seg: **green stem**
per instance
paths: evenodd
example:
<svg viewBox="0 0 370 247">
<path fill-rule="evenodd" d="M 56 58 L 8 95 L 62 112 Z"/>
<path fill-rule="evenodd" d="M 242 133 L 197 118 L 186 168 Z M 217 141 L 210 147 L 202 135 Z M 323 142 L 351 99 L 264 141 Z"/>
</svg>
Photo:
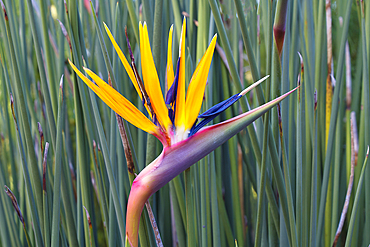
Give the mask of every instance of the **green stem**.
<svg viewBox="0 0 370 247">
<path fill-rule="evenodd" d="M 290 176 L 289 173 L 287 156 L 284 139 L 282 126 L 281 119 L 280 108 L 278 104 L 279 127 L 280 129 L 280 136 L 281 148 L 283 165 L 286 191 L 287 191 L 288 210 L 289 214 L 289 222 L 285 223 L 290 225 L 290 236 L 291 246 L 295 247 L 298 246 L 297 233 L 296 227 L 295 214 L 293 206 L 293 198 L 291 188 Z"/>
<path fill-rule="evenodd" d="M 260 173 L 261 175 L 258 193 L 257 213 L 256 228 L 256 236 L 255 245 L 253 246 L 257 247 L 261 246 L 262 233 L 263 213 L 264 201 L 266 200 L 263 200 L 264 196 L 265 196 L 263 192 L 264 192 L 266 177 L 266 172 L 267 146 L 267 142 L 269 135 L 269 131 L 268 127 L 269 121 L 269 113 L 266 113 L 265 116 L 263 140 L 263 146 L 262 153 L 264 154 L 262 157 L 262 161 L 261 163 L 262 165 Z"/>
<path fill-rule="evenodd" d="M 19 153 L 21 156 L 21 161 L 26 191 L 28 202 L 30 206 L 31 210 L 31 215 L 32 219 L 36 226 L 40 226 L 39 225 L 39 221 L 37 209 L 34 199 L 33 192 L 30 180 L 27 161 L 26 160 L 26 156 L 23 147 L 22 139 L 20 134 L 19 127 L 18 123 L 15 117 L 14 107 L 13 103 L 14 104 L 12 96 L 11 97 L 11 104 L 12 112 L 14 119 L 17 134 L 18 144 L 18 149 Z M 39 227 L 36 227 L 35 231 L 36 239 L 36 244 L 43 246 L 42 231 Z"/>
<path fill-rule="evenodd" d="M 19 107 L 21 116 L 23 120 L 25 138 L 28 152 L 28 156 L 30 163 L 30 167 L 32 182 L 33 186 L 32 186 L 36 201 L 37 210 L 37 214 L 34 219 L 35 222 L 39 221 L 41 227 L 36 232 L 42 235 L 39 231 L 43 232 L 43 221 L 42 198 L 42 192 L 40 176 L 33 144 L 33 141 L 31 133 L 31 129 L 28 121 L 27 108 L 25 103 L 25 99 L 21 85 L 21 81 L 17 64 L 13 43 L 12 35 L 10 31 L 9 23 L 8 18 L 5 7 L 3 7 L 4 14 L 6 22 L 6 29 L 10 51 L 14 79 L 17 97 L 16 97 L 19 102 Z M 28 194 L 31 198 L 32 193 Z M 38 241 L 40 241 L 41 237 L 40 235 Z"/>
<path fill-rule="evenodd" d="M 126 3 L 129 14 L 131 21 L 134 32 L 135 38 L 136 38 L 136 42 L 139 43 L 140 40 L 139 39 L 138 22 L 138 19 L 133 5 L 133 1 L 131 0 L 126 0 Z"/>
<path fill-rule="evenodd" d="M 57 92 L 56 85 L 57 81 L 56 79 L 54 65 L 52 58 L 52 56 L 49 39 L 48 27 L 47 23 L 48 23 L 46 11 L 47 7 L 46 5 L 47 1 L 40 1 L 40 10 L 42 26 L 42 31 L 44 42 L 44 53 L 46 60 L 46 66 L 48 78 L 48 84 L 50 87 L 51 102 L 52 106 L 53 114 L 56 115 L 57 113 L 57 101 L 56 90 Z"/>
<path fill-rule="evenodd" d="M 364 3 L 362 0 L 360 4 L 361 6 L 361 23 L 362 31 L 363 57 L 362 55 L 363 61 L 363 80 L 364 102 L 364 112 L 360 115 L 365 117 L 365 145 L 369 145 L 370 141 L 370 101 L 369 97 L 370 93 L 369 86 L 369 70 L 368 72 L 369 66 L 368 59 L 370 59 L 370 51 L 366 49 L 370 49 L 369 32 L 368 27 L 365 26 L 369 24 L 369 16 L 367 16 L 367 24 L 365 21 L 365 14 Z M 370 219 L 370 187 L 370 171 L 365 172 L 365 189 L 366 187 L 365 194 L 365 218 Z M 370 220 L 365 220 L 364 232 L 367 232 L 370 228 Z M 370 234 L 364 234 L 364 240 L 363 238 L 364 243 L 368 243 L 370 240 Z M 367 5 L 366 9 L 369 10 L 370 7 Z M 367 14 L 370 13 L 368 10 Z"/>
<path fill-rule="evenodd" d="M 234 0 L 236 9 L 238 16 L 242 17 L 242 18 L 238 18 L 242 34 L 244 44 L 250 65 L 253 80 L 256 81 L 260 78 L 260 73 L 259 73 L 254 53 L 249 36 L 248 29 L 247 31 L 248 25 L 246 21 L 246 18 L 243 18 L 244 16 L 243 8 L 242 4 L 240 0 Z"/>
<path fill-rule="evenodd" d="M 280 56 L 282 51 L 284 40 L 285 32 L 286 26 L 285 28 L 286 23 L 287 9 L 288 0 L 282 0 L 277 2 L 276 12 L 275 17 L 273 29 L 274 35 L 274 39 L 276 43 L 276 48 L 277 46 L 279 56 Z"/>
<path fill-rule="evenodd" d="M 163 4 L 163 0 L 157 0 L 155 2 L 154 23 L 154 27 L 152 44 L 153 55 L 154 61 L 156 65 L 157 71 L 160 71 L 161 65 L 161 58 L 162 32 L 162 26 Z"/>
<path fill-rule="evenodd" d="M 369 146 L 367 146 L 367 153 L 365 158 L 364 161 L 361 172 L 360 177 L 358 184 L 354 201 L 353 208 L 349 224 L 348 231 L 346 238 L 345 247 L 350 247 L 351 245 L 352 235 L 353 233 L 356 216 L 357 209 L 359 205 L 359 201 L 361 197 L 362 184 L 363 182 L 366 169 L 368 161 L 367 163 L 367 161 L 369 153 Z"/>
<path fill-rule="evenodd" d="M 335 131 L 339 105 L 338 103 L 339 95 L 340 90 L 343 79 L 343 74 L 344 56 L 345 46 L 347 39 L 349 22 L 351 10 L 351 6 L 352 0 L 348 0 L 346 14 L 344 19 L 342 35 L 340 43 L 340 48 L 339 57 L 338 68 L 336 76 L 336 84 L 334 92 L 331 115 L 330 118 L 331 120 L 329 129 L 329 133 L 327 151 L 325 159 L 321 193 L 318 220 L 316 240 L 316 245 L 320 245 L 320 242 L 323 225 L 326 200 L 329 176 L 329 172 L 331 167 L 331 162 L 333 147 Z"/>
<path fill-rule="evenodd" d="M 39 37 L 37 32 L 37 28 L 34 15 L 33 6 L 31 0 L 27 0 L 27 4 L 30 23 L 36 55 L 38 68 L 39 68 L 40 77 L 42 90 L 45 103 L 47 121 L 48 123 L 51 136 L 51 141 L 53 149 L 55 150 L 56 140 L 56 127 L 54 114 L 52 105 L 50 97 L 49 87 L 47 81 L 44 66 L 44 62 L 41 53 L 41 46 L 39 41 Z"/>
<path fill-rule="evenodd" d="M 60 203 L 61 181 L 61 175 L 60 177 L 62 166 L 62 147 L 63 149 L 62 135 L 64 120 L 64 114 L 65 106 L 63 88 L 63 78 L 62 76 L 59 92 L 58 110 L 57 129 L 57 140 L 55 156 L 55 174 L 54 179 L 53 212 L 52 228 L 51 241 L 51 246 L 59 247 L 59 237 L 60 215 Z"/>
</svg>

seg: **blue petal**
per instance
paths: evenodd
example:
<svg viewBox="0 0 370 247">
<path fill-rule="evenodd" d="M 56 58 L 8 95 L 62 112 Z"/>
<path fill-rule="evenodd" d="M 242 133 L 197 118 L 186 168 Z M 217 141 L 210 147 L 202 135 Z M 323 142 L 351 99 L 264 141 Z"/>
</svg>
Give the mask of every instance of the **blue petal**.
<svg viewBox="0 0 370 247">
<path fill-rule="evenodd" d="M 166 95 L 166 99 L 165 103 L 168 104 L 170 104 L 175 103 L 177 94 L 178 83 L 179 71 L 180 62 L 180 58 L 179 57 L 177 64 L 176 74 L 174 80 L 173 84 L 172 85 L 168 91 Z"/>
<path fill-rule="evenodd" d="M 229 98 L 215 105 L 203 113 L 198 116 L 198 118 L 205 118 L 213 116 L 217 116 L 233 104 L 239 99 L 241 98 L 241 95 L 237 94 L 235 94 Z"/>
<path fill-rule="evenodd" d="M 170 108 L 169 110 L 168 108 L 168 115 L 173 125 L 174 125 L 174 119 L 175 117 L 174 110 Z"/>
<path fill-rule="evenodd" d="M 243 96 L 239 94 L 236 94 L 225 100 L 215 105 L 203 113 L 198 116 L 198 118 L 203 118 L 203 120 L 198 124 L 195 123 L 191 129 L 190 132 L 189 136 L 193 135 L 208 123 L 232 105 Z"/>
</svg>

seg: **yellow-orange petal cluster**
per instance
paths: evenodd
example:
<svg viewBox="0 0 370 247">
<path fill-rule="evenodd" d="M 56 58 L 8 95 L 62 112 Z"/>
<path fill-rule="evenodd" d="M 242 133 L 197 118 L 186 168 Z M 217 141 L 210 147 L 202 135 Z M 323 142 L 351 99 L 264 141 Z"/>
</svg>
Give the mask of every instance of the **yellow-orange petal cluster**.
<svg viewBox="0 0 370 247">
<path fill-rule="evenodd" d="M 187 138 L 187 133 L 193 125 L 197 118 L 201 107 L 209 70 L 216 43 L 217 35 L 214 36 L 208 48 L 203 57 L 197 66 L 190 82 L 187 93 L 185 89 L 185 55 L 186 21 L 184 17 L 179 48 L 179 63 L 177 83 L 177 89 L 175 97 L 176 102 L 169 107 L 175 112 L 174 121 L 174 127 L 169 114 L 168 106 L 166 106 L 153 58 L 148 35 L 147 25 L 139 23 L 140 44 L 142 76 L 144 84 L 144 89 L 149 98 L 145 102 L 145 106 L 152 120 L 149 119 L 117 91 L 105 82 L 91 70 L 84 68 L 85 72 L 94 82 L 93 82 L 76 68 L 76 66 L 70 61 L 70 65 L 77 74 L 110 108 L 132 124 L 137 127 L 160 138 L 168 140 L 174 136 L 181 136 L 174 140 L 178 141 Z M 118 45 L 108 27 L 104 24 L 105 30 L 139 96 L 143 100 L 143 93 L 138 81 L 137 73 L 128 61 Z M 166 78 L 167 87 L 170 88 L 174 82 L 175 78 L 173 67 L 172 54 L 172 46 L 173 26 L 169 30 L 167 55 Z M 167 145 L 172 145 L 168 141 Z"/>
<path fill-rule="evenodd" d="M 129 101 L 113 88 L 105 82 L 99 77 L 89 69 L 85 68 L 84 69 L 89 76 L 96 82 L 94 83 L 87 78 L 84 74 L 80 72 L 74 64 L 69 60 L 69 63 L 78 76 L 84 81 L 86 85 L 96 93 L 110 108 L 122 117 L 135 126 L 149 133 L 154 134 L 158 134 L 159 130 L 157 126 L 150 120 Z"/>
</svg>

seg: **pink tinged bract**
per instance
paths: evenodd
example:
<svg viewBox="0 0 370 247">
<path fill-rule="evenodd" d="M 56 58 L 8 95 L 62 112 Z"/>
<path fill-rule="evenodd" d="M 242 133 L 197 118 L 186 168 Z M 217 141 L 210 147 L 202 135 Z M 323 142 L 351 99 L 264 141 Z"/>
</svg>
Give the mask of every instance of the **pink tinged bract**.
<svg viewBox="0 0 370 247">
<path fill-rule="evenodd" d="M 297 87 L 287 93 L 261 106 L 228 120 L 218 124 L 204 128 L 192 136 L 180 142 L 168 147 L 165 147 L 162 152 L 154 161 L 141 171 L 134 181 L 132 185 L 128 201 L 126 221 L 126 235 L 132 247 L 138 246 L 138 231 L 141 214 L 144 206 L 149 197 L 182 172 L 214 150 L 246 127 L 297 89 Z"/>
</svg>

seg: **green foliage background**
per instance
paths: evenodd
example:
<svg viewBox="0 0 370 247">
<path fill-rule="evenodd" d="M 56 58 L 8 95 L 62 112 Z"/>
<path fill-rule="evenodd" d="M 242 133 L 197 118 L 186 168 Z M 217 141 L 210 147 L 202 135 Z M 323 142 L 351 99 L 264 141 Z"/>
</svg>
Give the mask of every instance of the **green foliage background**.
<svg viewBox="0 0 370 247">
<path fill-rule="evenodd" d="M 182 19 L 184 15 L 188 25 L 186 43 L 187 83 L 214 33 L 218 33 L 218 46 L 215 51 L 204 98 L 202 111 L 238 92 L 267 74 L 271 77 L 249 95 L 215 119 L 217 123 L 262 104 L 301 84 L 300 90 L 281 103 L 281 123 L 275 108 L 157 192 L 149 199 L 164 246 L 299 246 L 329 246 L 333 244 L 339 223 L 344 223 L 338 242 L 340 246 L 369 246 L 370 237 L 370 169 L 366 169 L 366 151 L 370 141 L 369 65 L 370 51 L 370 1 L 329 1 L 317 0 L 277 1 L 160 0 L 92 1 L 96 15 L 95 20 L 89 1 L 77 0 L 56 1 L 52 0 L 3 0 L 3 11 L 0 18 L 0 185 L 8 186 L 16 198 L 24 219 L 23 225 L 5 192 L 0 191 L 0 246 L 121 246 L 125 244 L 125 214 L 130 185 L 124 152 L 114 113 L 73 73 L 67 62 L 68 57 L 80 68 L 86 65 L 107 81 L 109 71 L 114 77 L 113 86 L 143 111 L 142 105 L 102 26 L 105 21 L 127 57 L 128 51 L 124 32 L 125 26 L 141 73 L 138 39 L 138 21 L 146 21 L 157 71 L 164 90 L 168 29 L 174 24 L 174 61 L 176 61 Z M 162 151 L 161 144 L 155 139 L 125 122 L 134 157 L 135 168 L 138 173 Z M 156 246 L 155 238 L 146 210 L 144 210 L 139 234 L 141 246 Z M 353 185 L 347 207 L 348 211 L 340 221 L 350 179 L 351 164 L 355 165 Z M 284 27 L 285 36 L 281 55 L 277 48 L 281 41 L 276 40 L 273 31 L 275 27 Z M 327 64 L 328 56 L 328 19 L 331 24 L 333 65 Z M 327 88 L 328 68 L 332 66 L 333 79 Z M 47 158 L 43 161 L 46 142 L 50 144 Z M 90 228 L 84 206 L 88 212 L 92 223 Z M 302 71 L 298 52 L 303 56 Z M 44 134 L 41 138 L 38 122 Z"/>
</svg>

